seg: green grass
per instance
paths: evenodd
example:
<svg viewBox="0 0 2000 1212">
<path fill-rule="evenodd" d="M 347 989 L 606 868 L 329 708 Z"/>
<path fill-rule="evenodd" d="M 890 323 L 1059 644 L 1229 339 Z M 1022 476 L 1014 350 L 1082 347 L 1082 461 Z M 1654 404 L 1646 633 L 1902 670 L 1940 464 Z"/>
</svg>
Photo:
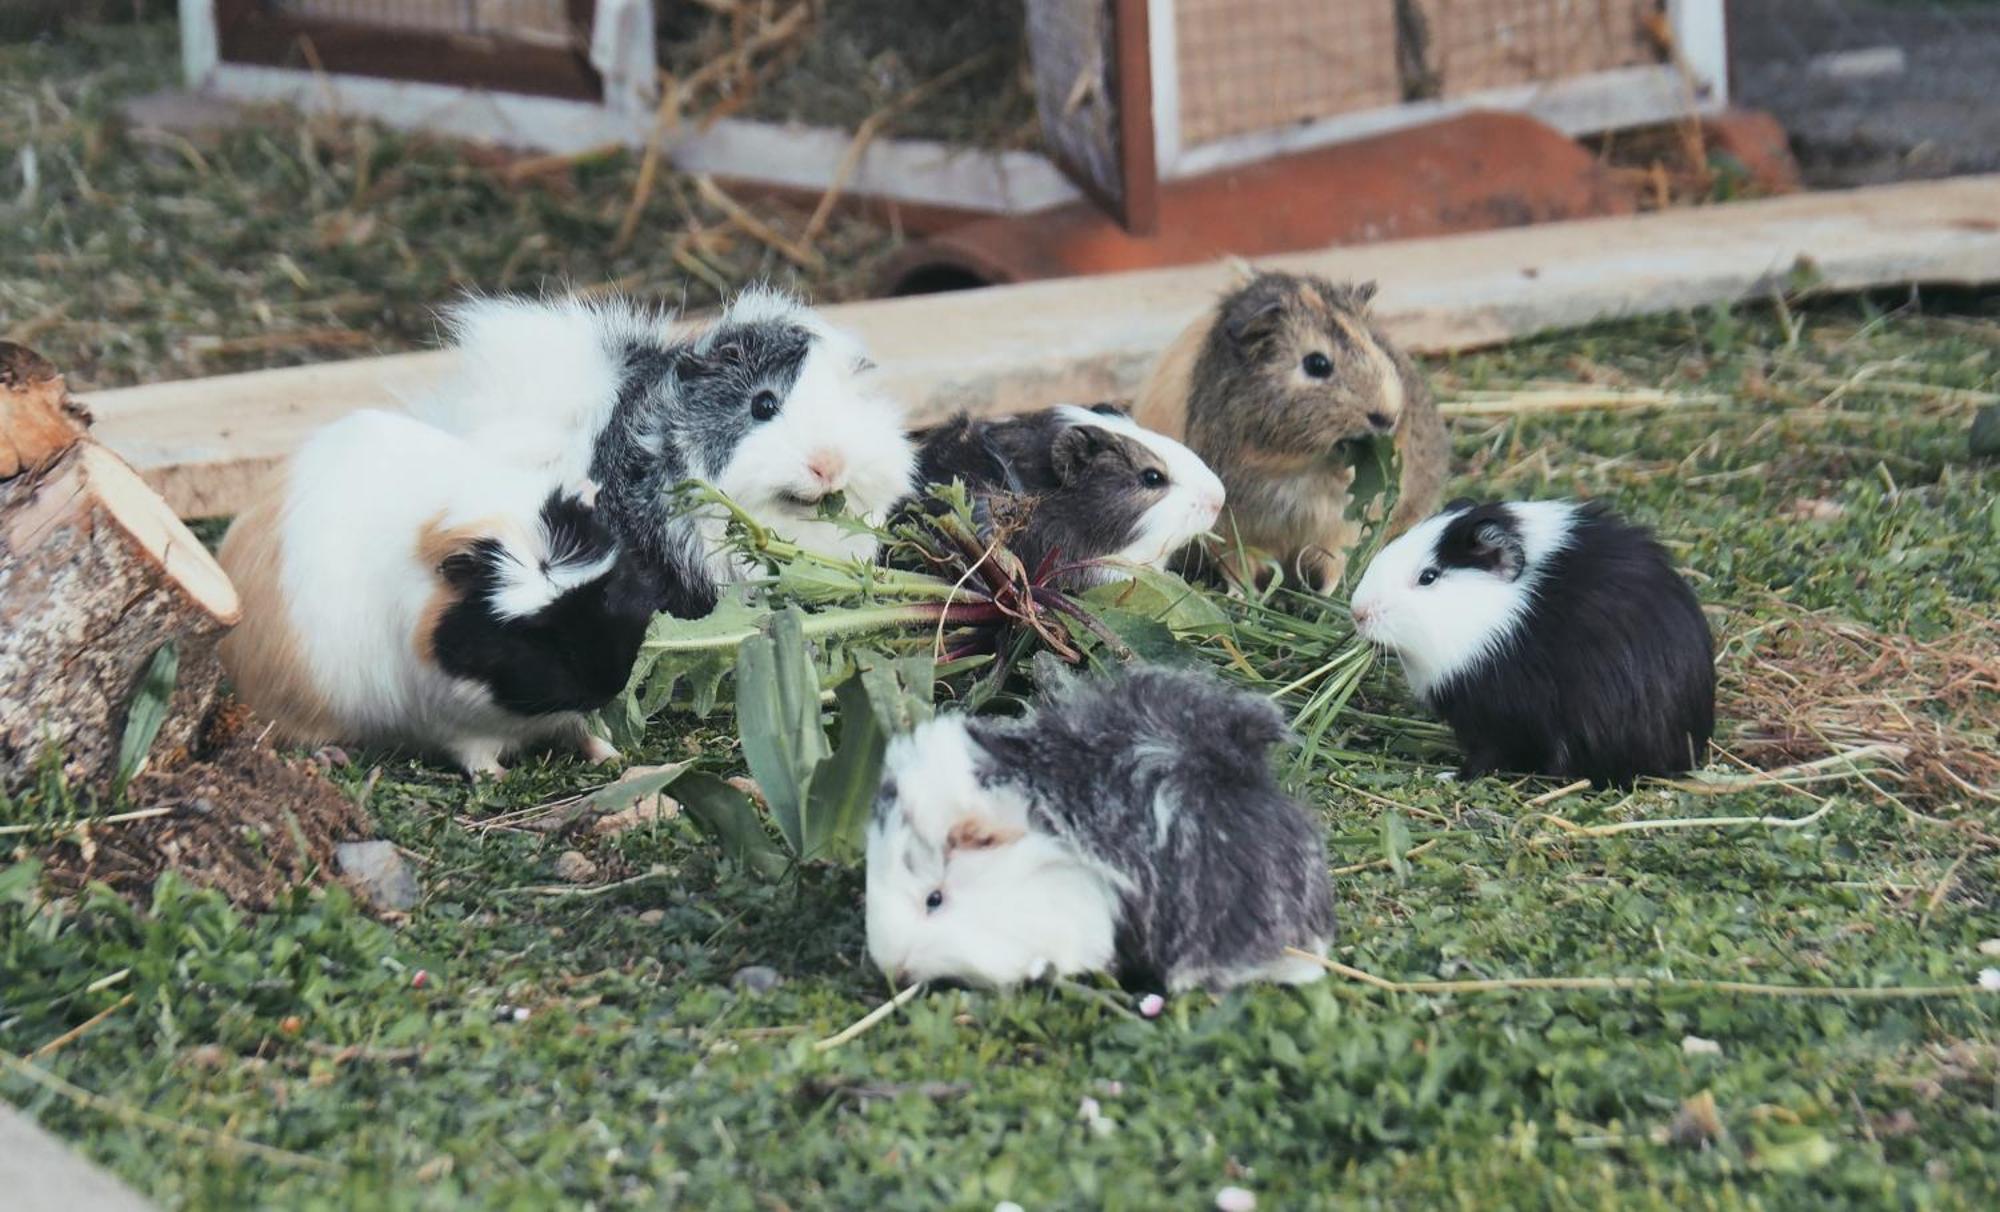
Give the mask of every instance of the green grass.
<svg viewBox="0 0 2000 1212">
<path fill-rule="evenodd" d="M 588 784 L 592 773 L 568 761 L 533 763 L 478 791 L 425 767 L 388 759 L 368 801 L 384 833 L 421 857 L 427 900 L 399 929 L 377 925 L 330 891 L 256 918 L 172 887 L 149 913 L 101 902 L 68 907 L 59 926 L 0 911 L 0 1048 L 22 1055 L 130 994 L 132 1001 L 39 1065 L 122 1106 L 321 1159 L 337 1172 L 301 1170 L 133 1125 L 5 1076 L 0 1090 L 160 1200 L 193 1206 L 683 1205 L 701 1207 L 1204 1206 L 1229 1183 L 1259 1191 L 1267 1205 L 1988 1206 L 2000 1182 L 2000 1055 L 1994 1000 L 1791 1000 L 1679 990 L 1396 995 L 1345 982 L 1174 999 L 1161 1021 L 1141 1022 L 1072 992 L 932 993 L 838 1050 L 811 1048 L 885 996 L 862 956 L 858 875 L 824 870 L 775 887 L 736 875 L 678 823 L 584 845 L 613 877 L 653 876 L 599 895 L 542 895 L 565 843 L 465 823 Z M 1457 423 L 1462 488 L 1528 495 L 1574 491 L 1609 496 L 1675 544 L 1710 603 L 1827 609 L 1864 626 L 1937 637 L 2000 590 L 2000 470 L 1965 461 L 1968 408 L 2000 378 L 2000 325 L 1974 316 L 1877 315 L 1846 305 L 1792 317 L 1805 330 L 1788 352 L 1785 325 L 1761 311 L 1629 325 L 1527 343 L 1439 368 L 1449 388 L 1583 374 L 1730 395 L 1722 409 Z M 1442 785 L 1428 768 L 1381 756 L 1314 768 L 1301 788 L 1325 816 L 1333 865 L 1375 864 L 1339 877 L 1342 961 L 1392 978 L 1623 975 L 1859 986 L 1964 984 L 1985 964 L 1977 944 L 2000 933 L 2000 868 L 1991 802 L 1890 800 L 1855 782 L 1819 788 L 1835 807 L 1808 829 L 1727 828 L 1559 840 L 1527 803 L 1544 784 Z M 1658 788 L 1565 797 L 1559 810 L 1580 824 L 1656 816 L 1805 815 L 1816 802 L 1780 788 L 1704 798 Z M 723 734 L 669 726 L 641 759 L 701 750 L 721 769 L 739 768 Z M 1673 1131 L 1684 1101 L 1711 1093 L 1725 1135 L 1705 1144 Z M 778 968 L 786 983 L 764 997 L 734 992 L 730 974 L 750 963 Z M 1802 496 L 1845 508 L 1831 523 L 1785 516 Z M 1402 831 L 1421 852 L 1392 868 L 1384 840 Z M 1087 1096 L 1118 1126 L 1104 1135 L 1078 1119 Z M 1861 384 L 1818 409 L 1816 382 Z M 1971 721 L 1990 732 L 2000 710 L 1989 693 Z M 1391 686 L 1375 685 L 1372 705 L 1408 711 Z M 1686 1035 L 1717 1041 L 1720 1056 L 1685 1054 Z M 495 1022 L 500 1005 L 529 1006 L 527 1022 Z M 359 794 L 366 763 L 339 773 Z"/>
<path fill-rule="evenodd" d="M 885 985 L 863 959 L 858 872 L 817 870 L 775 885 L 734 873 L 680 821 L 576 842 L 477 824 L 601 778 L 570 760 L 540 759 L 480 788 L 387 754 L 334 774 L 419 861 L 426 899 L 403 923 L 376 922 L 335 887 L 251 916 L 171 880 L 142 908 L 95 896 L 34 912 L 33 847 L 7 835 L 0 851 L 0 1052 L 21 1058 L 103 1016 L 33 1065 L 95 1096 L 60 1095 L 0 1058 L 3 1096 L 169 1207 L 895 1207 L 1206 1208 L 1225 1184 L 1257 1191 L 1264 1207 L 1993 1207 L 2000 1181 L 2000 999 L 1794 1000 L 1678 989 L 1393 995 L 1336 977 L 1311 988 L 1178 997 L 1151 1023 L 1074 992 L 931 993 L 839 1049 L 812 1047 L 881 1002 Z M 1592 379 L 1724 396 L 1722 406 L 1455 422 L 1460 490 L 1520 496 L 1589 493 L 1660 529 L 1716 614 L 1727 688 L 1772 649 L 1775 624 L 1819 611 L 1861 630 L 1996 653 L 1969 629 L 2000 598 L 2000 466 L 1967 461 L 1970 411 L 2000 389 L 2000 325 L 1990 298 L 1919 309 L 1860 303 L 1678 317 L 1565 334 L 1433 365 L 1444 391 Z M 1529 803 L 1550 788 L 1535 781 L 1446 784 L 1356 716 L 1298 788 L 1326 820 L 1347 964 L 1395 979 L 1610 975 L 1861 986 L 1964 984 L 1986 965 L 1979 943 L 2000 936 L 2000 811 L 1993 802 L 1876 777 L 1814 787 L 1833 806 L 1813 826 L 1708 828 L 1560 838 L 1539 812 L 1587 825 L 1650 818 L 1808 814 L 1819 801 L 1778 787 L 1705 797 L 1658 787 Z M 406 343 L 453 276 L 335 252 L 290 286 L 267 273 L 271 217 L 237 235 L 222 218 L 175 225 L 233 191 L 193 176 L 171 205 L 122 186 L 118 205 L 69 199 L 26 232 L 0 223 L 1 329 L 20 324 L 21 282 L 40 300 L 82 299 L 35 341 L 106 380 L 171 371 L 195 336 L 269 330 L 255 309 L 273 293 L 315 315 L 336 292 L 377 292 L 384 306 L 342 320 L 384 347 Z M 494 270 L 480 215 L 551 232 L 535 271 L 590 280 L 623 272 L 598 251 L 623 194 L 608 185 L 580 229 L 493 188 L 439 149 L 409 149 L 407 239 L 424 265 Z M 41 85 L 102 88 L 97 113 L 148 67 L 109 62 L 126 43 L 109 39 L 0 50 L 0 93 L 14 122 Z M 1874 689 L 1921 723 L 1989 743 L 2000 726 L 2000 694 L 1954 691 L 1889 670 Z M 670 717 L 634 760 L 700 756 L 720 772 L 742 768 L 725 728 Z M 41 794 L 0 806 L 0 823 L 73 819 L 93 806 Z M 549 896 L 558 855 L 585 849 L 610 881 Z M 45 182 L 66 180 L 55 146 L 84 155 L 92 120 L 76 119 L 45 147 Z M 761 997 L 735 990 L 731 974 L 751 963 L 777 968 L 785 983 Z M 1412 710 L 1390 679 L 1371 680 L 1361 706 L 1394 714 Z M 1304 672 L 1325 652 L 1252 653 L 1274 676 Z M 142 171 L 109 154 L 80 164 L 99 183 Z M 1742 751 L 1748 725 L 1725 698 L 1720 742 Z M 1683 1107 L 1707 1094 L 1723 1132 L 1711 1138 Z M 243 135 L 228 156 L 297 157 Z M 97 260 L 153 249 L 126 280 Z M 1116 1126 L 1104 1132 L 1078 1115 L 1086 1097 Z M 1688 1035 L 1717 1042 L 1720 1056 L 1684 1052 Z M 252 216 L 283 195 L 257 185 Z M 236 1141 L 298 1156 L 246 1155 Z"/>
</svg>

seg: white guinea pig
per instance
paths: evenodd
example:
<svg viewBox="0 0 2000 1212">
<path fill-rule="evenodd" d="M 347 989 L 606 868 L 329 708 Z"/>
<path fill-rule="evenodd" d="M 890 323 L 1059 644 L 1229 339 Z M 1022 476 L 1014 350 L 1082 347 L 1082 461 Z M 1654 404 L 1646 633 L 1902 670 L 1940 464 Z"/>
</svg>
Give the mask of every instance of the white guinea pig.
<svg viewBox="0 0 2000 1212">
<path fill-rule="evenodd" d="M 1478 504 L 1461 499 L 1389 544 L 1370 562 L 1350 604 L 1359 634 L 1399 655 L 1414 694 L 1450 724 L 1463 751 L 1463 778 L 1501 769 L 1625 785 L 1641 774 L 1678 774 L 1701 764 L 1713 728 L 1714 682 L 1712 635 L 1692 590 L 1648 531 L 1621 522 L 1601 504 L 1549 501 Z"/>
<path fill-rule="evenodd" d="M 670 490 L 685 479 L 704 479 L 782 537 L 818 553 L 872 560 L 876 541 L 818 516 L 822 500 L 841 492 L 851 513 L 878 524 L 907 492 L 914 461 L 898 405 L 868 387 L 871 364 L 856 340 L 789 295 L 758 287 L 738 295 L 715 320 L 678 332 L 662 318 L 621 303 L 476 298 L 449 315 L 459 369 L 436 393 L 411 405 L 419 415 L 519 465 L 541 467 L 565 482 L 586 475 L 603 486 L 601 508 L 621 538 L 673 572 L 663 609 L 699 616 L 713 603 L 713 588 L 700 586 L 691 559 L 717 581 L 747 572 L 718 547 L 725 521 L 718 512 L 705 513 L 697 532 L 673 512 Z"/>
<path fill-rule="evenodd" d="M 403 744 L 448 753 L 470 773 L 496 773 L 504 751 L 538 740 L 567 740 L 595 761 L 617 756 L 606 743 L 586 733 L 582 717 L 622 689 L 653 610 L 657 580 L 643 563 L 625 558 L 591 505 L 592 485 L 559 491 L 551 478 L 491 458 L 463 440 L 400 414 L 365 410 L 335 421 L 310 437 L 262 498 L 237 517 L 221 546 L 220 559 L 243 595 L 243 622 L 221 641 L 222 661 L 240 697 L 289 741 Z"/>
<path fill-rule="evenodd" d="M 1065 583 L 1087 585 L 1118 579 L 1121 567 L 1164 568 L 1177 551 L 1212 529 L 1224 505 L 1224 485 L 1202 460 L 1180 442 L 1141 427 L 1115 404 L 1064 406 L 997 420 L 958 419 L 918 434 L 918 478 L 924 485 L 963 481 L 977 504 L 990 505 L 1003 494 L 1018 502 L 1019 528 L 1008 544 L 1031 572 L 1053 557 L 1061 567 Z"/>
<path fill-rule="evenodd" d="M 1252 980 L 1303 983 L 1324 974 L 1316 963 L 1285 953 L 1288 946 L 1323 954 L 1334 932 L 1330 880 L 1319 828 L 1308 812 L 1278 789 L 1268 751 L 1287 734 L 1282 717 L 1266 699 L 1228 688 L 1209 675 L 1142 667 L 1114 680 L 1072 680 L 1023 720 L 940 716 L 892 742 L 867 838 L 866 919 L 869 954 L 898 981 L 951 979 L 998 987 L 1047 976 L 1106 970 L 1136 988 L 1221 988 Z"/>
</svg>

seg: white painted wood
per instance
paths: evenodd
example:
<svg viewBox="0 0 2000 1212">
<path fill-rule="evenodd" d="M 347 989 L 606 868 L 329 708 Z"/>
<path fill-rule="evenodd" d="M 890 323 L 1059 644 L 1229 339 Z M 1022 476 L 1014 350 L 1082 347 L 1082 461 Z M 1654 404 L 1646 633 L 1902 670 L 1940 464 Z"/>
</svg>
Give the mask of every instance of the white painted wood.
<svg viewBox="0 0 2000 1212">
<path fill-rule="evenodd" d="M 877 140 L 869 146 L 845 188 L 847 193 L 999 213 L 1024 213 L 1075 200 L 1082 194 L 1046 156 L 1018 151 L 989 152 L 928 140 Z M 854 136 L 847 130 L 725 119 L 703 132 L 691 132 L 673 146 L 674 162 L 687 170 L 819 191 L 833 180 Z"/>
<path fill-rule="evenodd" d="M 190 89 L 204 87 L 219 61 L 219 38 L 214 9 L 214 0 L 179 0 L 178 9 L 183 80 Z"/>
<path fill-rule="evenodd" d="M 1310 252 L 1262 260 L 1271 267 L 1383 283 L 1376 313 L 1389 332 L 1416 352 L 1438 352 L 1486 345 L 1553 328 L 1767 297 L 1807 257 L 1828 290 L 1853 290 L 1911 282 L 2000 283 L 2000 175 L 1953 179 Z M 962 409 L 1002 413 L 1064 400 L 1117 398 L 1131 393 L 1162 349 L 1234 280 L 1227 264 L 1208 264 L 837 306 L 826 313 L 872 347 L 884 390 L 908 403 L 918 419 Z M 264 469 L 293 449 L 305 432 L 354 408 L 393 405 L 449 369 L 444 354 L 419 353 L 89 393 L 96 437 L 126 456 L 185 517 L 234 512 Z"/>
<path fill-rule="evenodd" d="M 659 72 L 652 0 L 596 0 L 588 59 L 604 81 L 603 100 L 606 107 L 619 115 L 649 115 L 659 101 Z"/>
<path fill-rule="evenodd" d="M 1697 95 L 1704 108 L 1718 108 L 1727 104 L 1729 92 L 1725 0 L 1668 0 L 1668 19 L 1680 55 L 1694 79 Z"/>
<path fill-rule="evenodd" d="M 1641 66 L 1606 71 L 1566 80 L 1485 90 L 1461 97 L 1405 103 L 1339 115 L 1316 122 L 1238 135 L 1183 150 L 1163 177 L 1177 179 L 1425 123 L 1476 110 L 1493 109 L 1522 112 L 1546 122 L 1567 134 L 1578 135 L 1669 120 L 1687 112 L 1686 86 L 1675 67 Z M 1712 100 L 1697 107 L 1705 112 L 1720 105 Z"/>
<path fill-rule="evenodd" d="M 1179 83 L 1177 0 L 1148 0 L 1149 53 L 1152 90 L 1151 102 L 1155 139 L 1156 174 L 1164 181 L 1181 155 L 1181 103 Z"/>
</svg>

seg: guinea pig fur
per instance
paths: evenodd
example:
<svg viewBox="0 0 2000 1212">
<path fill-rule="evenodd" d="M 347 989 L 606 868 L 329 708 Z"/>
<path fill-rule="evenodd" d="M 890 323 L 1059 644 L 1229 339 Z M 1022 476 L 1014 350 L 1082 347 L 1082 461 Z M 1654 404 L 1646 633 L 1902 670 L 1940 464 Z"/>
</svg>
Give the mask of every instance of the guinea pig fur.
<svg viewBox="0 0 2000 1212">
<path fill-rule="evenodd" d="M 1624 786 L 1638 776 L 1679 774 L 1701 764 L 1714 726 L 1713 638 L 1695 595 L 1649 532 L 1618 520 L 1603 504 L 1550 501 L 1479 504 L 1460 500 L 1390 543 L 1369 563 L 1350 602 L 1359 634 L 1399 655 L 1414 694 L 1450 724 L 1464 753 L 1463 778 L 1508 769 Z"/>
<path fill-rule="evenodd" d="M 1344 285 L 1307 275 L 1256 273 L 1181 334 L 1152 372 L 1137 398 L 1133 415 L 1142 425 L 1183 440 L 1216 471 L 1227 488 L 1228 504 L 1219 528 L 1225 546 L 1239 549 L 1222 557 L 1223 571 L 1239 583 L 1251 577 L 1242 548 L 1277 556 L 1290 578 L 1322 593 L 1338 585 L 1360 529 L 1347 515 L 1354 460 L 1353 443 L 1394 440 L 1402 462 L 1400 494 L 1387 526 L 1396 534 L 1437 509 L 1450 453 L 1444 425 L 1420 373 L 1366 316 L 1374 284 Z"/>
<path fill-rule="evenodd" d="M 565 483 L 584 474 L 602 486 L 601 508 L 622 540 L 670 571 L 662 607 L 682 616 L 704 615 L 714 602 L 713 582 L 748 573 L 719 544 L 727 521 L 716 509 L 692 521 L 675 510 L 669 490 L 687 479 L 705 480 L 782 537 L 821 554 L 873 559 L 875 539 L 819 517 L 820 502 L 838 492 L 860 517 L 878 524 L 907 492 L 914 458 L 898 406 L 866 385 L 871 364 L 856 341 L 789 295 L 758 287 L 738 295 L 717 319 L 690 333 L 673 331 L 665 320 L 622 303 L 476 298 L 449 314 L 460 371 L 439 393 L 414 405 L 418 414 L 513 462 L 550 471 Z"/>
<path fill-rule="evenodd" d="M 243 620 L 221 643 L 222 662 L 241 699 L 289 741 L 401 744 L 447 753 L 470 773 L 497 773 L 503 752 L 538 740 L 567 740 L 593 760 L 613 759 L 616 751 L 584 729 L 583 714 L 608 702 L 625 684 L 660 591 L 647 563 L 626 557 L 591 504 L 589 484 L 558 490 L 548 479 L 487 456 L 463 440 L 400 414 L 363 410 L 326 426 L 307 441 L 264 497 L 235 519 L 218 554 L 243 597 Z"/>
<path fill-rule="evenodd" d="M 1106 404 L 1089 407 L 1063 406 L 999 420 L 972 420 L 965 417 L 917 434 L 919 484 L 963 482 L 972 494 L 978 517 L 989 518 L 1003 499 L 1010 503 L 1011 549 L 1032 572 L 1053 558 L 1062 570 L 1058 580 L 1074 586 L 1117 580 L 1120 566 L 1162 568 L 1179 549 L 1212 529 L 1225 501 L 1222 483 L 1195 454 L 1179 442 L 1140 427 L 1120 408 Z"/>
<path fill-rule="evenodd" d="M 998 987 L 1046 977 L 1109 969 L 1132 988 L 1222 988 L 1253 980 L 1305 983 L 1323 975 L 1319 965 L 1284 953 L 1288 946 L 1323 954 L 1334 933 L 1330 881 L 1320 830 L 1307 811 L 1280 791 L 1269 765 L 1269 750 L 1287 735 L 1283 719 L 1268 701 L 1191 672 L 1141 669 L 1114 680 L 1072 680 L 1028 717 L 1011 721 L 944 715 L 891 742 L 867 842 L 866 921 L 870 957 L 898 982 L 951 979 Z"/>
</svg>

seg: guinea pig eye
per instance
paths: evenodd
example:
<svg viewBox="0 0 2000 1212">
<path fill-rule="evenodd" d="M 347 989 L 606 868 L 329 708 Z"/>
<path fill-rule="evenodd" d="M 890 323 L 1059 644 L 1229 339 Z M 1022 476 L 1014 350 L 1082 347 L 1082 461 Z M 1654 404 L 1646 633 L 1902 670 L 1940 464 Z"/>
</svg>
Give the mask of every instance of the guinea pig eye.
<svg viewBox="0 0 2000 1212">
<path fill-rule="evenodd" d="M 1418 586 L 1428 586 L 1435 582 L 1441 573 L 1437 568 L 1426 568 L 1417 579 Z"/>
<path fill-rule="evenodd" d="M 1142 486 L 1149 489 L 1157 489 L 1165 487 L 1169 481 L 1165 473 L 1155 468 L 1147 468 L 1141 472 L 1139 479 Z"/>
<path fill-rule="evenodd" d="M 1302 364 L 1304 372 L 1309 376 L 1316 379 L 1327 379 L 1333 374 L 1333 367 L 1330 359 L 1323 353 L 1315 351 L 1306 355 Z"/>
<path fill-rule="evenodd" d="M 934 912 L 941 908 L 944 902 L 944 895 L 941 889 L 934 889 L 928 895 L 925 901 L 925 907 L 928 912 Z"/>
<path fill-rule="evenodd" d="M 754 419 L 761 422 L 770 420 L 777 415 L 780 409 L 780 401 L 776 393 L 764 389 L 753 396 L 750 403 L 750 411 Z"/>
</svg>

